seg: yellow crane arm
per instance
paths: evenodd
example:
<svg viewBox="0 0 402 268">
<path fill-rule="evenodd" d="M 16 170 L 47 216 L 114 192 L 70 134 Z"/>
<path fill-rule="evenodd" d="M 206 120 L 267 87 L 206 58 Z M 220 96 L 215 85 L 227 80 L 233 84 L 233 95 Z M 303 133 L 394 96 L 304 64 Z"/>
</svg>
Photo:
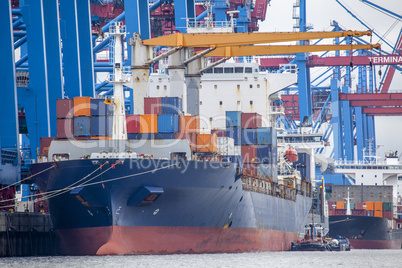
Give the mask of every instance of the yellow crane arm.
<svg viewBox="0 0 402 268">
<path fill-rule="evenodd" d="M 372 48 L 380 49 L 380 44 L 374 44 L 372 45 L 292 45 L 284 46 L 280 45 L 268 46 L 241 46 L 219 47 L 204 56 L 207 57 L 233 57 L 248 56 L 267 55 L 286 54 L 303 53 L 308 52 L 331 51 L 341 50 L 362 49 L 374 49 Z"/>
<path fill-rule="evenodd" d="M 185 47 L 218 47 L 227 46 L 244 45 L 294 41 L 316 39 L 320 39 L 342 37 L 353 36 L 360 37 L 365 35 L 372 36 L 372 31 L 335 31 L 333 32 L 281 32 L 259 33 L 210 33 L 186 34 L 180 33 L 148 39 L 141 42 L 143 45 L 156 46 Z"/>
</svg>

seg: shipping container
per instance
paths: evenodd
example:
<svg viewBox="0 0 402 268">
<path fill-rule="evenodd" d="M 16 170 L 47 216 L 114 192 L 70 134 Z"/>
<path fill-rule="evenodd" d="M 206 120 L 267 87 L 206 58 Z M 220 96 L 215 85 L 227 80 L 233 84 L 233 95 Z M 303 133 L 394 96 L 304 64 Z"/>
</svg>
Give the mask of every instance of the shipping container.
<svg viewBox="0 0 402 268">
<path fill-rule="evenodd" d="M 374 202 L 374 210 L 377 211 L 382 211 L 383 207 L 383 203 L 381 202 Z"/>
<path fill-rule="evenodd" d="M 91 127 L 90 131 L 90 135 L 93 136 L 97 137 L 98 136 L 108 136 L 108 121 L 106 116 L 95 116 L 90 118 L 90 127 Z"/>
<path fill-rule="evenodd" d="M 161 97 L 162 113 L 163 114 L 173 114 L 182 115 L 182 109 L 183 111 L 182 104 L 182 99 L 178 97 L 163 97 L 162 99 Z"/>
<path fill-rule="evenodd" d="M 242 112 L 240 111 L 226 111 L 226 127 L 241 127 L 241 116 Z"/>
<path fill-rule="evenodd" d="M 112 138 L 113 137 L 105 136 L 99 136 L 95 137 L 90 137 L 90 139 L 99 140 L 111 140 Z"/>
<path fill-rule="evenodd" d="M 377 211 L 374 211 L 374 217 L 383 217 L 383 211 L 381 210 Z"/>
<path fill-rule="evenodd" d="M 158 131 L 158 115 L 154 114 L 143 114 L 145 115 L 140 115 L 140 133 L 157 133 Z"/>
<path fill-rule="evenodd" d="M 365 202 L 366 208 L 366 210 L 374 211 L 374 202 Z"/>
<path fill-rule="evenodd" d="M 243 163 L 243 175 L 250 176 L 248 177 L 258 178 L 258 164 L 248 163 Z"/>
<path fill-rule="evenodd" d="M 234 148 L 234 153 L 235 151 L 234 155 L 241 156 L 241 145 L 235 145 Z"/>
<path fill-rule="evenodd" d="M 113 116 L 114 112 L 114 107 L 115 106 L 106 104 L 104 99 L 91 99 L 90 102 L 90 109 L 91 115 L 92 117 L 97 116 Z"/>
<path fill-rule="evenodd" d="M 383 211 L 392 211 L 393 209 L 393 203 L 391 202 L 383 202 Z"/>
<path fill-rule="evenodd" d="M 256 129 L 242 129 L 242 145 L 256 145 L 257 143 L 257 134 Z"/>
<path fill-rule="evenodd" d="M 331 209 L 336 209 L 336 202 L 334 201 L 328 201 L 328 208 Z"/>
<path fill-rule="evenodd" d="M 274 168 L 273 167 L 274 164 L 259 164 L 258 167 L 258 171 L 260 178 L 264 176 L 270 179 L 272 177 Z"/>
<path fill-rule="evenodd" d="M 74 97 L 73 101 L 74 107 L 74 117 L 85 116 L 85 117 L 89 117 L 91 114 L 91 106 L 90 108 L 91 102 L 90 103 L 91 97 Z"/>
<path fill-rule="evenodd" d="M 200 120 L 199 116 L 187 115 L 185 116 L 180 116 L 179 119 L 179 131 L 183 133 L 199 133 L 200 131 Z"/>
<path fill-rule="evenodd" d="M 360 209 L 361 211 L 361 209 L 365 210 L 366 208 L 365 203 L 359 202 L 357 203 L 356 204 L 356 209 Z"/>
<path fill-rule="evenodd" d="M 335 214 L 336 209 L 328 209 L 329 214 L 328 212 L 329 216 L 334 216 Z"/>
<path fill-rule="evenodd" d="M 241 155 L 224 155 L 226 156 L 222 156 L 222 162 L 229 162 L 236 163 L 237 165 L 237 173 L 239 174 L 243 174 L 243 160 Z"/>
<path fill-rule="evenodd" d="M 145 98 L 144 99 L 144 114 L 158 114 L 158 115 L 162 113 L 161 102 L 161 98 L 159 97 L 147 97 Z"/>
<path fill-rule="evenodd" d="M 197 147 L 196 151 L 199 152 L 209 153 L 213 153 L 217 152 L 217 136 L 213 134 L 197 134 Z"/>
<path fill-rule="evenodd" d="M 242 153 L 243 159 L 245 163 L 262 163 L 277 164 L 276 154 L 272 154 L 272 147 L 268 145 L 244 145 L 240 148 L 242 148 Z"/>
<path fill-rule="evenodd" d="M 234 139 L 234 144 L 239 146 L 243 144 L 241 144 L 242 136 L 242 131 L 240 127 L 231 127 L 226 129 L 226 137 L 229 137 Z"/>
<path fill-rule="evenodd" d="M 337 201 L 336 204 L 336 209 L 344 209 L 345 208 L 345 204 L 344 201 Z"/>
<path fill-rule="evenodd" d="M 335 211 L 335 215 L 346 215 L 346 209 L 336 209 Z"/>
<path fill-rule="evenodd" d="M 138 115 L 126 115 L 127 133 L 140 133 L 140 116 Z"/>
<path fill-rule="evenodd" d="M 275 128 L 269 127 L 266 127 L 262 128 L 257 128 L 256 132 L 257 138 L 257 144 L 260 145 L 272 145 L 276 146 L 277 144 L 277 131 Z"/>
<path fill-rule="evenodd" d="M 56 102 L 56 115 L 57 119 L 72 119 L 74 115 L 74 104 L 73 99 L 57 99 Z"/>
<path fill-rule="evenodd" d="M 175 134 L 175 139 L 187 139 L 189 142 L 191 149 L 193 152 L 196 151 L 197 145 L 197 134 L 195 133 L 184 133 L 180 132 Z"/>
<path fill-rule="evenodd" d="M 356 207 L 355 208 L 355 203 L 351 202 L 349 202 L 350 209 L 355 209 Z M 345 208 L 348 208 L 346 206 L 348 205 L 346 204 L 345 203 Z"/>
<path fill-rule="evenodd" d="M 235 155 L 234 140 L 234 139 L 227 137 L 217 137 L 217 144 L 218 154 L 221 155 Z"/>
<path fill-rule="evenodd" d="M 255 129 L 261 127 L 262 127 L 262 116 L 257 113 L 242 113 L 241 116 L 241 126 L 243 129 L 252 128 L 250 129 Z"/>
<path fill-rule="evenodd" d="M 140 133 L 127 133 L 127 138 L 130 140 L 140 140 L 142 136 L 141 135 Z"/>
<path fill-rule="evenodd" d="M 57 138 L 68 138 L 72 139 L 74 136 L 74 120 L 72 119 L 57 119 Z"/>
<path fill-rule="evenodd" d="M 226 137 L 226 129 L 213 129 L 212 131 L 211 129 L 211 134 L 213 134 L 217 135 L 218 139 L 220 137 Z"/>
<path fill-rule="evenodd" d="M 90 117 L 75 117 L 74 120 L 74 136 L 79 137 L 89 137 L 91 134 L 91 129 L 90 124 L 91 122 Z"/>
<path fill-rule="evenodd" d="M 166 133 L 179 132 L 179 116 L 174 114 L 159 114 L 158 116 L 157 114 L 158 120 L 158 126 L 157 128 L 159 133 Z"/>
<path fill-rule="evenodd" d="M 374 217 L 374 211 L 372 210 L 366 210 L 366 216 Z"/>
<path fill-rule="evenodd" d="M 391 220 L 393 219 L 393 211 L 383 211 L 383 217 L 388 219 Z"/>
<path fill-rule="evenodd" d="M 39 155 L 43 156 L 47 156 L 48 154 L 49 149 L 52 141 L 56 140 L 56 137 L 40 137 L 40 148 Z"/>
<path fill-rule="evenodd" d="M 364 209 L 355 209 L 351 211 L 352 213 L 352 215 L 361 216 L 366 216 L 366 213 Z"/>
</svg>

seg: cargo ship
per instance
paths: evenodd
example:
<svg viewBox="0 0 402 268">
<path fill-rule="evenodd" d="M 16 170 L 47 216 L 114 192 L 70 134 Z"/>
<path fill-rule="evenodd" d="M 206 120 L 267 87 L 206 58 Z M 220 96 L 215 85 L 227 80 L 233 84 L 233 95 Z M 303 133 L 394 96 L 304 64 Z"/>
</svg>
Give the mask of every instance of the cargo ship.
<svg viewBox="0 0 402 268">
<path fill-rule="evenodd" d="M 263 125 L 263 117 L 257 111 L 225 110 L 225 129 L 203 129 L 201 121 L 203 116 L 183 114 L 185 96 L 152 97 L 144 99 L 145 114 L 125 115 L 123 92 L 123 84 L 128 82 L 121 69 L 122 63 L 118 61 L 114 63 L 114 99 L 94 99 L 83 97 L 59 100 L 57 104 L 58 137 L 41 139 L 40 161 L 30 167 L 32 178 L 46 201 L 59 241 L 60 255 L 158 254 L 238 252 L 289 250 L 292 242 L 296 242 L 312 203 L 310 182 L 301 179 L 295 172 L 278 176 L 278 156 L 276 128 Z M 115 55 L 120 55 L 121 45 L 115 44 Z M 242 67 L 244 75 L 249 75 Z"/>
<path fill-rule="evenodd" d="M 392 202 L 393 186 L 377 185 L 348 185 L 332 185 L 329 192 L 331 197 L 329 202 L 329 235 L 332 237 L 340 237 L 349 238 L 351 249 L 401 249 L 402 243 L 402 229 L 400 229 L 400 224 L 395 216 Z"/>
</svg>

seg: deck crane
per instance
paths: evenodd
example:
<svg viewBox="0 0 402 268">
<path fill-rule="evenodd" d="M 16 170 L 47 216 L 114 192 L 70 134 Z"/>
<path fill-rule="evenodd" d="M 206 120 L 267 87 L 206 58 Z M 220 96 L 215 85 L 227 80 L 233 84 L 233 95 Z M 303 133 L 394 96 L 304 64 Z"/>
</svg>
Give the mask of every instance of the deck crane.
<svg viewBox="0 0 402 268">
<path fill-rule="evenodd" d="M 223 61 L 235 56 L 262 55 L 302 52 L 337 50 L 349 50 L 353 48 L 368 49 L 379 48 L 379 45 L 330 45 L 320 46 L 308 45 L 300 46 L 296 45 L 292 46 L 283 46 L 279 45 L 271 46 L 251 46 L 257 44 L 277 43 L 293 41 L 317 39 L 353 36 L 357 37 L 366 36 L 371 36 L 371 31 L 335 31 L 331 32 L 286 32 L 264 33 L 239 33 L 187 34 L 179 33 L 145 40 L 141 40 L 140 34 L 134 34 L 129 43 L 132 47 L 132 69 L 134 94 L 134 113 L 140 114 L 144 112 L 143 100 L 146 96 L 147 92 L 148 72 L 150 65 L 163 57 L 170 56 L 169 74 L 171 86 L 179 90 L 184 91 L 182 82 L 186 79 L 187 87 L 187 112 L 194 114 L 199 114 L 198 106 L 199 86 L 201 71 L 206 69 L 201 67 L 201 57 L 206 56 L 223 57 Z M 172 48 L 154 60 L 150 57 L 152 50 L 152 46 L 164 46 Z M 205 50 L 200 52 L 194 53 L 194 48 L 205 48 Z"/>
</svg>

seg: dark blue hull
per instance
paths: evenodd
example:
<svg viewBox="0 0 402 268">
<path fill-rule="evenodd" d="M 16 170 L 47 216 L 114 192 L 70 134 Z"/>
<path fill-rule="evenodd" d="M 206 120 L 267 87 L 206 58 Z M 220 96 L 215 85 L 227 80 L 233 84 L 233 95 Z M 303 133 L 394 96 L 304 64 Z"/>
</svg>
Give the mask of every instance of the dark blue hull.
<svg viewBox="0 0 402 268">
<path fill-rule="evenodd" d="M 242 181 L 236 174 L 236 164 L 216 162 L 159 160 L 153 159 L 127 159 L 122 163 L 115 159 L 99 160 L 82 159 L 56 162 L 57 167 L 38 175 L 34 179 L 42 193 L 64 189 L 64 192 L 57 192 L 47 201 L 56 229 L 60 236 L 63 254 L 132 254 L 198 252 L 233 252 L 267 250 L 285 250 L 290 249 L 291 242 L 296 240 L 302 229 L 303 222 L 311 206 L 311 198 L 297 194 L 296 200 L 290 200 L 262 193 L 243 190 Z M 32 175 L 50 167 L 53 163 L 41 163 L 33 166 Z M 108 160 L 109 163 L 97 169 Z"/>
</svg>

